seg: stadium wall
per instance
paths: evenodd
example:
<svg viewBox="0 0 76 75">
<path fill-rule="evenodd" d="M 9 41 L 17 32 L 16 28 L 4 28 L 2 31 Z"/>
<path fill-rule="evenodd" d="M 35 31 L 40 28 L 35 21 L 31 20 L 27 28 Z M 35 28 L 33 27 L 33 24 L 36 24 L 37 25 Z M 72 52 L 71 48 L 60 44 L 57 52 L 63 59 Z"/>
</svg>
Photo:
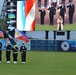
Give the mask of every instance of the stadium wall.
<svg viewBox="0 0 76 75">
<path fill-rule="evenodd" d="M 58 51 L 71 52 L 76 52 L 76 41 L 74 40 L 62 40 L 64 41 L 60 40 L 31 40 L 31 42 L 30 46 L 31 44 L 30 49 L 33 51 Z"/>
<path fill-rule="evenodd" d="M 76 32 L 76 31 L 29 31 L 27 33 L 26 31 L 26 35 L 29 37 L 29 42 L 27 43 L 25 43 L 25 45 L 27 48 L 27 50 L 44 51 L 64 51 L 62 50 L 67 51 L 76 51 L 76 34 L 75 36 Z M 7 43 L 5 40 L 5 39 L 0 39 L 0 41 L 1 41 L 3 45 L 2 48 L 3 50 L 7 50 L 3 47 L 8 44 Z M 21 45 L 23 41 L 19 40 L 16 40 L 18 47 L 20 48 Z"/>
<path fill-rule="evenodd" d="M 27 50 L 36 51 L 54 51 L 59 52 L 57 51 L 71 52 L 76 52 L 76 40 L 43 40 L 29 39 L 31 40 L 27 43 L 25 43 L 25 45 L 27 48 Z M 4 46 L 8 45 L 7 44 L 7 42 L 3 39 L 0 40 L 2 42 L 3 46 L 2 45 L 2 50 L 6 50 Z M 19 40 L 16 41 L 17 43 L 19 49 L 23 41 Z"/>
<path fill-rule="evenodd" d="M 25 32 L 30 39 L 35 39 L 46 40 L 44 39 L 53 40 L 76 40 L 76 34 L 75 36 L 76 32 L 76 31 L 27 31 L 29 32 Z"/>
</svg>

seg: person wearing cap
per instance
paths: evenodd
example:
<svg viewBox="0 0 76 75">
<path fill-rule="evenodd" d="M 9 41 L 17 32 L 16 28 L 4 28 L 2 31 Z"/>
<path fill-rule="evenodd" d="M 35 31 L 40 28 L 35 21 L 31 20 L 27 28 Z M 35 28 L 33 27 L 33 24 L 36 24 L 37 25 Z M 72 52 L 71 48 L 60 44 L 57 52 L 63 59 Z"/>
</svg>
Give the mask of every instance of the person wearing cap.
<svg viewBox="0 0 76 75">
<path fill-rule="evenodd" d="M 12 47 L 9 41 L 8 44 L 5 46 L 6 50 L 6 63 L 10 63 L 10 58 Z"/>
<path fill-rule="evenodd" d="M 18 46 L 16 44 L 13 49 L 13 63 L 16 64 L 17 63 L 18 51 Z"/>
<path fill-rule="evenodd" d="M 2 43 L 0 41 L 0 64 L 2 60 Z"/>
<path fill-rule="evenodd" d="M 54 23 L 54 15 L 56 14 L 56 10 L 54 6 L 53 5 L 53 4 L 50 5 L 52 6 L 48 8 L 49 12 L 49 13 L 50 25 L 53 25 Z"/>
<path fill-rule="evenodd" d="M 22 63 L 26 63 L 26 52 L 27 48 L 25 47 L 25 43 L 22 43 L 22 46 L 20 47 L 21 57 Z"/>
<path fill-rule="evenodd" d="M 59 15 L 62 17 L 63 21 L 63 26 L 64 24 L 64 18 L 66 15 L 66 9 L 64 3 L 60 3 L 62 4 L 57 8 L 60 9 Z"/>
<path fill-rule="evenodd" d="M 44 25 L 44 20 L 46 13 L 43 6 L 39 9 L 40 15 L 40 21 L 41 25 Z"/>
</svg>

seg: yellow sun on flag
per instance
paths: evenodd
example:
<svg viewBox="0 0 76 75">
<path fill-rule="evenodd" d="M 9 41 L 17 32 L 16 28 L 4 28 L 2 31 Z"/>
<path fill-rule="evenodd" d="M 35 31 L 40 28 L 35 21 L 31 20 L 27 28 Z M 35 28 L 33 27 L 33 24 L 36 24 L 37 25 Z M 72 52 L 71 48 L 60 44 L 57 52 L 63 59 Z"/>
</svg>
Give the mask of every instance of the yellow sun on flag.
<svg viewBox="0 0 76 75">
<path fill-rule="evenodd" d="M 18 32 L 15 33 L 18 35 L 20 35 L 20 33 Z"/>
</svg>

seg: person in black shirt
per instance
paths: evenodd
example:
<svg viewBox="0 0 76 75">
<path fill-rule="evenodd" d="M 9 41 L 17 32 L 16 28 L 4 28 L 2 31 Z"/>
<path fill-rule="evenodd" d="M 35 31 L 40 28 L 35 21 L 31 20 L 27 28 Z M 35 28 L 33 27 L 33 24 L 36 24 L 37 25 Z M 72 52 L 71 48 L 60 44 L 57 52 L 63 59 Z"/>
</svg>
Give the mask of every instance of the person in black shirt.
<svg viewBox="0 0 76 75">
<path fill-rule="evenodd" d="M 10 63 L 10 58 L 12 47 L 9 41 L 8 44 L 5 46 L 6 50 L 6 63 Z"/>
<path fill-rule="evenodd" d="M 0 41 L 0 64 L 2 60 L 2 43 Z"/>
<path fill-rule="evenodd" d="M 13 49 L 13 62 L 14 64 L 17 63 L 17 59 L 18 53 L 18 48 L 16 44 Z"/>
<path fill-rule="evenodd" d="M 68 15 L 69 13 L 69 24 L 73 24 L 73 16 L 75 11 L 75 7 L 73 3 L 74 2 L 70 2 L 67 6 L 68 9 L 69 7 Z"/>
<path fill-rule="evenodd" d="M 45 9 L 44 11 L 44 7 L 41 7 L 41 9 L 39 9 L 40 15 L 40 21 L 41 25 L 44 25 L 44 18 L 46 14 Z"/>
<path fill-rule="evenodd" d="M 22 46 L 20 48 L 21 55 L 22 63 L 26 63 L 26 52 L 27 48 L 26 48 L 24 43 L 22 43 Z"/>
<path fill-rule="evenodd" d="M 52 6 L 48 8 L 49 12 L 49 13 L 50 25 L 53 25 L 54 23 L 54 16 L 56 12 L 56 10 L 54 6 L 53 5 L 53 4 L 50 5 Z"/>
<path fill-rule="evenodd" d="M 63 26 L 64 24 L 64 17 L 66 14 L 66 9 L 64 4 L 62 3 L 60 4 L 62 5 L 57 8 L 60 9 L 59 15 L 62 17 L 63 21 Z"/>
</svg>

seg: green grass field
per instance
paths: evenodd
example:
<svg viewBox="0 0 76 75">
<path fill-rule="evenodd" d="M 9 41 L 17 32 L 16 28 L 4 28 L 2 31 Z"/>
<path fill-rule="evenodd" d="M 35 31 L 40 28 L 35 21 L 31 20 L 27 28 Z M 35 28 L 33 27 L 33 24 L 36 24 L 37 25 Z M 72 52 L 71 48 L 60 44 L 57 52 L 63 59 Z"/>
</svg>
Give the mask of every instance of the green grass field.
<svg viewBox="0 0 76 75">
<path fill-rule="evenodd" d="M 11 56 L 11 62 L 10 64 L 6 64 L 5 57 L 5 51 L 2 52 L 2 58 L 3 56 L 2 60 L 3 59 L 2 63 L 0 63 L 0 75 L 75 75 L 76 73 L 76 53 L 74 52 L 55 52 L 41 51 L 27 51 L 27 60 L 26 64 L 22 64 L 21 62 L 20 53 L 20 51 L 18 57 L 18 62 L 17 64 L 13 64 L 12 59 L 12 53 Z"/>
<path fill-rule="evenodd" d="M 57 30 L 57 26 L 55 25 L 40 25 L 36 24 L 35 26 L 35 30 Z M 76 30 L 76 24 L 68 24 L 63 26 L 63 30 Z"/>
</svg>

